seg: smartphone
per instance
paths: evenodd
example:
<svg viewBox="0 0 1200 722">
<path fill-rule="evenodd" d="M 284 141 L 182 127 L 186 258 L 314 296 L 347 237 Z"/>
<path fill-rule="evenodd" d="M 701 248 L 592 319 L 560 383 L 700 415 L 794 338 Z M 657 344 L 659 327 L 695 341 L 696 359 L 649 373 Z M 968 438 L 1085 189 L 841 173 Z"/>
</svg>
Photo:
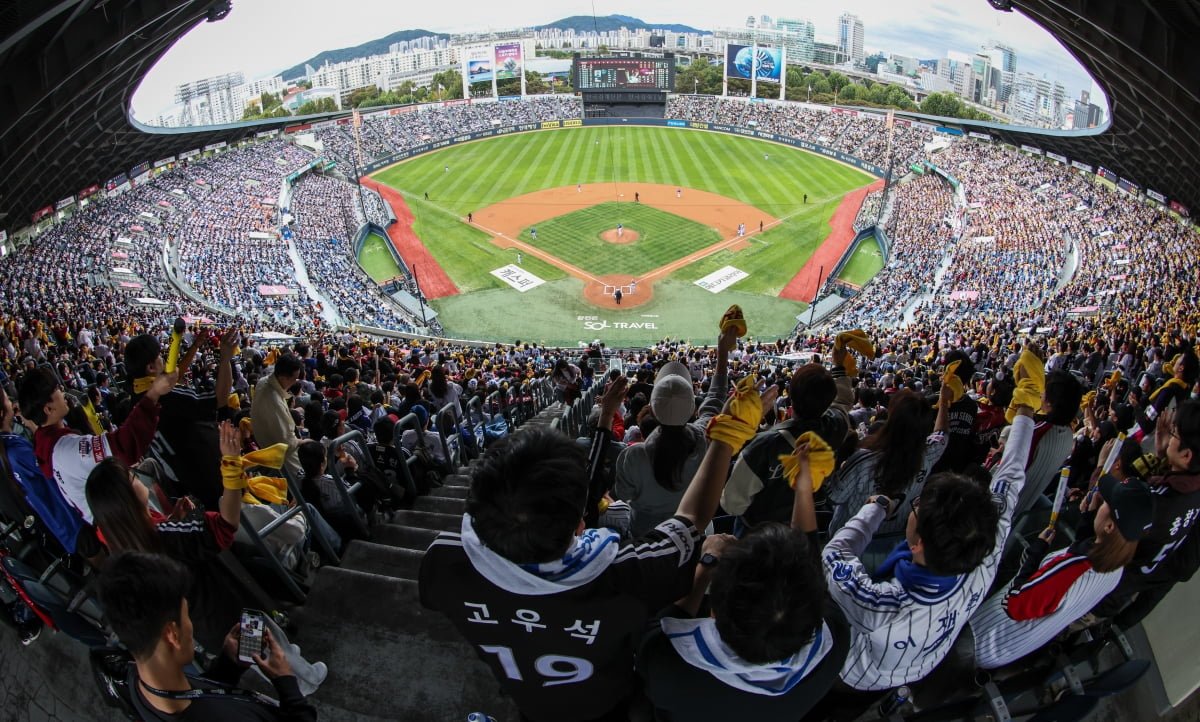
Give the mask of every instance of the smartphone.
<svg viewBox="0 0 1200 722">
<path fill-rule="evenodd" d="M 254 655 L 262 655 L 265 644 L 264 638 L 265 620 L 264 614 L 260 611 L 248 609 L 244 609 L 241 616 L 239 634 L 238 661 L 251 665 L 254 661 Z"/>
</svg>

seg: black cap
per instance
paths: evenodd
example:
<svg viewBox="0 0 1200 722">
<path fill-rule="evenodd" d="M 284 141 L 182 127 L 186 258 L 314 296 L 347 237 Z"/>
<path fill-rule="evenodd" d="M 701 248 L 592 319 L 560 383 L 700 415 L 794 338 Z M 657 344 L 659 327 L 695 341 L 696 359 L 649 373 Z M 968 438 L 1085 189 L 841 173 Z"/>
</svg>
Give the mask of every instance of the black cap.
<svg viewBox="0 0 1200 722">
<path fill-rule="evenodd" d="M 1114 476 L 1106 474 L 1099 481 L 1098 487 L 1100 495 L 1109 506 L 1117 528 L 1123 538 L 1129 541 L 1139 541 L 1152 522 L 1154 509 L 1154 500 L 1150 490 L 1146 483 L 1137 477 L 1129 477 L 1122 481 L 1117 480 Z"/>
</svg>

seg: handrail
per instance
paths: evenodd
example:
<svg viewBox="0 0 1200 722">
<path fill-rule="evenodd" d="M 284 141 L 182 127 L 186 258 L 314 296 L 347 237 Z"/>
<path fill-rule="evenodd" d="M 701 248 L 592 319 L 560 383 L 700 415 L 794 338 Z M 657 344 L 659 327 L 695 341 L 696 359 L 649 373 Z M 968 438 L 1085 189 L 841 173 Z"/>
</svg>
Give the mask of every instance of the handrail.
<svg viewBox="0 0 1200 722">
<path fill-rule="evenodd" d="M 410 466 L 417 461 L 417 457 L 406 450 L 402 442 L 404 431 L 406 427 L 414 431 L 417 446 L 427 450 L 424 440 L 419 418 L 415 413 L 410 412 L 395 423 L 393 430 L 393 447 L 398 455 L 405 462 L 400 465 L 406 493 L 415 499 L 418 491 Z"/>
<path fill-rule="evenodd" d="M 356 441 L 363 451 L 362 461 L 369 470 L 376 470 L 374 462 L 366 448 L 366 436 L 360 431 L 356 429 L 345 433 L 333 439 L 324 439 L 320 442 L 326 448 L 327 462 L 326 472 L 336 481 L 335 487 L 344 504 L 353 510 L 358 506 L 354 496 L 363 486 L 360 480 L 347 488 L 340 466 L 337 462 L 337 450 L 344 444 L 350 441 Z M 369 535 L 369 527 L 362 522 L 359 516 L 355 513 L 356 525 L 364 534 Z"/>
<path fill-rule="evenodd" d="M 456 470 L 463 462 L 463 451 L 461 439 L 457 439 L 453 445 L 453 449 L 447 438 L 446 419 L 450 418 L 450 428 L 453 434 L 458 435 L 461 422 L 460 410 L 456 404 L 447 404 L 435 414 L 437 433 L 440 439 L 447 462 Z"/>
</svg>

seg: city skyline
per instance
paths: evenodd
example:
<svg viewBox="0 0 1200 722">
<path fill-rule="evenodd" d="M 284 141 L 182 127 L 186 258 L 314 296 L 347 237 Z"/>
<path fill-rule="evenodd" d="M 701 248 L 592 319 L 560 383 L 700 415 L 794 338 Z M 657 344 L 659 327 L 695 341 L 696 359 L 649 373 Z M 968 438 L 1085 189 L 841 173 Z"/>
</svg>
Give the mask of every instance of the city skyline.
<svg viewBox="0 0 1200 722">
<path fill-rule="evenodd" d="M 545 24 L 572 14 L 591 15 L 591 4 L 569 0 L 551 10 L 525 2 L 515 2 L 503 14 L 484 4 L 466 21 L 456 18 L 447 22 L 435 8 L 411 8 L 402 13 L 378 0 L 358 0 L 359 12 L 320 18 L 320 34 L 292 33 L 286 46 L 245 40 L 250 35 L 261 34 L 264 23 L 278 23 L 279 3 L 268 0 L 240 0 L 231 16 L 218 23 L 202 24 L 178 42 L 151 71 L 133 99 L 134 115 L 142 120 L 152 119 L 172 104 L 175 85 L 238 70 L 249 79 L 261 79 L 328 49 L 353 46 L 402 29 L 420 29 L 443 33 Z M 777 2 L 761 2 L 755 14 L 812 21 L 818 41 L 838 41 L 841 14 L 858 15 L 865 29 L 864 55 L 882 52 L 934 61 L 954 52 L 972 55 L 993 41 L 1014 47 L 1019 70 L 1065 84 L 1069 98 L 1077 98 L 1083 90 L 1107 111 L 1105 98 L 1085 71 L 1047 32 L 1017 13 L 999 13 L 982 1 L 955 8 L 935 1 L 915 8 L 909 2 L 903 11 L 877 0 L 849 0 L 835 7 L 813 2 L 793 3 L 781 8 Z M 615 3 L 595 7 L 597 14 L 632 15 L 650 24 L 681 23 L 709 31 L 744 26 L 747 13 L 706 1 L 682 11 L 677 4 L 648 0 L 631 9 Z M 290 16 L 309 17 L 329 4 L 315 0 L 296 0 L 288 5 Z M 239 47 L 239 53 L 229 53 L 228 47 Z"/>
</svg>

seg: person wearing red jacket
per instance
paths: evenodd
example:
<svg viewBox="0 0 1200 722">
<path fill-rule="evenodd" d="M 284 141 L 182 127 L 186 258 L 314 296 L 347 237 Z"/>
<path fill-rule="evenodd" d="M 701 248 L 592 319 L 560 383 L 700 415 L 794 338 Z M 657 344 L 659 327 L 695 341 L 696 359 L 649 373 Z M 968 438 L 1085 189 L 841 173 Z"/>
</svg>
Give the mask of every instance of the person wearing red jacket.
<svg viewBox="0 0 1200 722">
<path fill-rule="evenodd" d="M 114 456 L 131 466 L 137 464 L 149 447 L 156 431 L 159 413 L 159 398 L 174 387 L 178 373 L 157 376 L 143 397 L 133 408 L 125 422 L 115 431 L 99 435 L 81 434 L 65 425 L 64 419 L 70 410 L 61 385 L 51 369 L 41 367 L 27 373 L 19 388 L 19 404 L 23 416 L 39 426 L 34 435 L 34 453 L 42 473 L 58 485 L 65 498 L 77 508 L 86 522 L 91 525 L 93 518 L 85 495 L 85 485 L 89 472 L 105 458 Z"/>
</svg>

